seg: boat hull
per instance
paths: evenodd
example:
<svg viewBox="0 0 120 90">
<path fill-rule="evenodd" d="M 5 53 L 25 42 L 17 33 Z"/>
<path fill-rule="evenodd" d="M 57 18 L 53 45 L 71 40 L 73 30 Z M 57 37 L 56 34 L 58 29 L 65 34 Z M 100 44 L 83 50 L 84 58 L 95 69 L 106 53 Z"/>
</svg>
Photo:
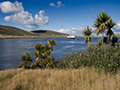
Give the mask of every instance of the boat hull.
<svg viewBox="0 0 120 90">
<path fill-rule="evenodd" d="M 70 39 L 76 39 L 74 38 L 67 38 Z"/>
<path fill-rule="evenodd" d="M 75 36 L 69 35 L 71 36 L 67 36 L 68 39 L 75 39 Z"/>
</svg>

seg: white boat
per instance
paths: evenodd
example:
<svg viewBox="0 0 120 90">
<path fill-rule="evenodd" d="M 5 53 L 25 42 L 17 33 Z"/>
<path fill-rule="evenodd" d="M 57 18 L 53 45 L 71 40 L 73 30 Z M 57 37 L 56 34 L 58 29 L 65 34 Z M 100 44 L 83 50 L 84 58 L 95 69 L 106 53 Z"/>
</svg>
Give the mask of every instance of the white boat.
<svg viewBox="0 0 120 90">
<path fill-rule="evenodd" d="M 75 36 L 74 35 L 70 35 L 66 37 L 69 39 L 75 39 Z"/>
</svg>

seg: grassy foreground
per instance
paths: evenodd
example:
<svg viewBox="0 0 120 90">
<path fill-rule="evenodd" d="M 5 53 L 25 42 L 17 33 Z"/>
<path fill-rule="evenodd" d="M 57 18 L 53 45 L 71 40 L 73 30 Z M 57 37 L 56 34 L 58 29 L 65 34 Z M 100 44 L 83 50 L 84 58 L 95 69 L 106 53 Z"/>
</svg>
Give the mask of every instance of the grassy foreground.
<svg viewBox="0 0 120 90">
<path fill-rule="evenodd" d="M 95 71 L 97 70 L 93 68 L 82 68 L 80 69 L 76 69 L 70 70 L 72 69 L 66 70 L 56 70 L 52 69 L 52 70 L 47 69 L 43 70 L 39 69 L 32 70 L 18 69 L 13 69 L 2 71 L 0 71 L 0 90 L 120 90 L 120 71 L 115 75 L 105 74 L 102 72 Z"/>
</svg>

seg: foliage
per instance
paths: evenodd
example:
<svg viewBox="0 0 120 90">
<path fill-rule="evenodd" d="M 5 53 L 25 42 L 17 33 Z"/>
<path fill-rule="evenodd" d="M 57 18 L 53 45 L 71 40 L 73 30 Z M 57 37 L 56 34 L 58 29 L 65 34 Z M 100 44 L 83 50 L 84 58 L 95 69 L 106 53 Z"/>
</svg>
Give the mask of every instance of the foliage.
<svg viewBox="0 0 120 90">
<path fill-rule="evenodd" d="M 89 28 L 89 26 L 86 26 L 88 27 L 83 30 L 83 35 L 88 36 L 86 35 L 90 36 L 92 34 L 92 30 L 93 29 Z"/>
<path fill-rule="evenodd" d="M 84 40 L 85 43 L 87 43 L 91 41 L 91 37 L 90 36 L 86 36 L 86 38 Z"/>
<path fill-rule="evenodd" d="M 34 54 L 35 58 L 36 56 L 36 61 L 40 60 L 38 59 L 42 57 L 42 51 L 44 47 L 39 41 L 34 47 L 36 51 L 37 50 Z"/>
<path fill-rule="evenodd" d="M 26 53 L 21 56 L 21 60 L 22 62 L 21 63 L 23 64 L 19 64 L 18 67 L 19 68 L 20 68 L 24 67 L 25 69 L 28 68 L 26 69 L 33 68 L 31 69 L 38 68 L 54 68 L 56 66 L 56 62 L 55 57 L 51 56 L 53 55 L 49 56 L 51 52 L 53 49 L 53 47 L 51 46 L 56 45 L 56 42 L 52 39 L 47 41 L 49 42 L 48 43 L 51 45 L 44 44 L 46 45 L 42 45 L 39 41 L 34 47 L 36 51 L 34 54 L 34 55 L 36 58 L 35 62 L 33 64 L 32 61 L 32 56 L 30 54 Z"/>
<path fill-rule="evenodd" d="M 107 24 L 107 22 L 110 18 L 111 17 L 107 15 L 105 11 L 104 13 L 104 9 L 101 13 L 98 14 L 100 15 L 98 15 L 94 24 L 94 26 L 98 29 L 96 30 L 97 34 L 102 33 L 102 44 L 103 46 L 103 41 L 104 37 L 103 39 L 104 35 L 104 31 L 108 28 L 106 22 Z"/>
<path fill-rule="evenodd" d="M 103 41 L 105 44 L 109 44 L 109 40 L 108 37 L 104 37 Z"/>
<path fill-rule="evenodd" d="M 51 52 L 53 49 L 53 47 L 51 46 L 56 45 L 56 42 L 52 39 L 50 40 L 48 40 L 49 45 L 45 44 L 44 46 L 39 42 L 33 47 L 37 50 L 34 54 L 36 58 L 35 64 L 31 64 L 33 65 L 30 67 L 35 68 L 33 67 L 37 68 L 35 67 L 39 68 L 37 67 L 42 68 L 53 68 L 55 65 L 56 60 L 55 59 L 52 55 L 50 56 L 49 56 Z"/>
<path fill-rule="evenodd" d="M 115 36 L 113 36 L 111 42 L 113 43 L 110 45 L 115 46 L 115 42 L 116 44 L 118 42 L 118 38 Z"/>
<path fill-rule="evenodd" d="M 95 32 L 96 32 L 98 36 L 101 32 L 102 34 L 102 44 L 103 46 L 103 42 L 105 42 L 107 44 L 111 44 L 111 36 L 115 34 L 114 33 L 112 30 L 116 24 L 117 23 L 114 23 L 112 19 L 111 20 L 110 16 L 107 15 L 106 12 L 102 11 L 102 12 L 98 14 L 100 15 L 98 15 L 94 24 L 94 28 L 95 26 L 97 28 Z M 106 36 L 107 34 L 108 39 L 106 38 L 104 38 L 104 32 L 106 29 L 107 31 Z M 106 41 L 104 41 L 104 40 L 105 40 Z"/>
<path fill-rule="evenodd" d="M 105 45 L 104 47 L 98 47 L 90 48 L 86 51 L 74 53 L 67 55 L 66 56 L 64 59 L 59 59 L 59 61 L 57 65 L 57 68 L 61 69 L 65 69 L 69 68 L 73 69 L 83 67 L 94 67 L 100 70 L 105 70 L 107 72 L 116 73 L 117 71 L 120 67 L 120 46 L 115 48 L 114 47 L 109 45 Z"/>
<path fill-rule="evenodd" d="M 28 53 L 26 52 L 25 54 L 21 55 L 21 64 L 18 65 L 18 68 L 24 67 L 25 69 L 29 69 L 29 66 L 32 62 L 32 56 Z"/>
<path fill-rule="evenodd" d="M 22 66 L 24 65 L 20 63 L 17 67 L 20 68 L 24 67 Z"/>
<path fill-rule="evenodd" d="M 48 40 L 48 44 L 50 44 L 50 49 L 53 50 L 52 46 L 57 44 L 56 43 L 53 39 L 50 40 Z"/>
<path fill-rule="evenodd" d="M 113 33 L 112 29 L 116 24 L 116 22 L 115 24 L 111 18 L 110 18 L 108 22 L 107 23 L 107 28 L 108 28 L 107 32 L 107 36 L 109 36 L 109 43 L 111 43 L 111 36 L 114 35 L 114 31 Z"/>
<path fill-rule="evenodd" d="M 89 49 L 94 47 L 92 45 L 90 41 L 87 46 L 88 48 Z"/>
<path fill-rule="evenodd" d="M 39 67 L 42 68 L 54 68 L 56 65 L 55 66 L 56 62 L 55 58 L 51 55 L 52 56 L 47 56 L 46 58 L 42 59 L 39 60 Z"/>
<path fill-rule="evenodd" d="M 91 27 L 90 29 L 88 25 L 87 28 L 86 27 L 83 31 L 83 35 L 87 36 L 86 37 L 84 41 L 85 43 L 89 43 L 87 42 L 91 41 L 91 39 L 90 35 L 93 33 Z"/>
<path fill-rule="evenodd" d="M 98 43 L 94 44 L 94 48 L 95 46 L 96 48 L 102 46 L 102 40 L 100 39 L 99 38 Z"/>
</svg>

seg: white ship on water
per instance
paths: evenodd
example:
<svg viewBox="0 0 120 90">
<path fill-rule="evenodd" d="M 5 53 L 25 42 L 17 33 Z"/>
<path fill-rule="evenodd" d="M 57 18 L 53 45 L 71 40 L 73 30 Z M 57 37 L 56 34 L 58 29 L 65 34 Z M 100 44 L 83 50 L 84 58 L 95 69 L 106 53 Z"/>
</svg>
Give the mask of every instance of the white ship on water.
<svg viewBox="0 0 120 90">
<path fill-rule="evenodd" d="M 66 37 L 69 39 L 75 39 L 75 36 L 74 35 L 70 35 Z"/>
</svg>

